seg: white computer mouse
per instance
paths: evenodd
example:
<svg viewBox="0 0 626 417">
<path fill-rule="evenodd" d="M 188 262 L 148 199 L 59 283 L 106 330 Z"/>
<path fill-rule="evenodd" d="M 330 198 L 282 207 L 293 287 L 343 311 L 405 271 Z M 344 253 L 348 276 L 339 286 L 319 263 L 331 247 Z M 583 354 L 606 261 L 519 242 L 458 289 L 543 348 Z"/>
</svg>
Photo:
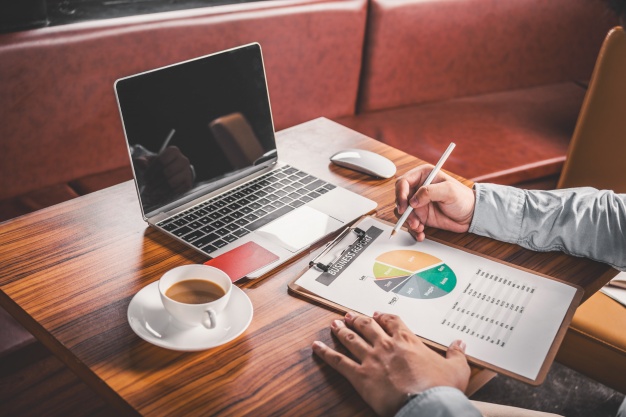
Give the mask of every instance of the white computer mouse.
<svg viewBox="0 0 626 417">
<path fill-rule="evenodd" d="M 390 178 L 394 176 L 396 172 L 396 167 L 394 163 L 388 159 L 380 155 L 370 151 L 358 149 L 348 149 L 337 152 L 329 159 L 337 165 L 351 169 L 377 177 L 386 178 Z"/>
</svg>

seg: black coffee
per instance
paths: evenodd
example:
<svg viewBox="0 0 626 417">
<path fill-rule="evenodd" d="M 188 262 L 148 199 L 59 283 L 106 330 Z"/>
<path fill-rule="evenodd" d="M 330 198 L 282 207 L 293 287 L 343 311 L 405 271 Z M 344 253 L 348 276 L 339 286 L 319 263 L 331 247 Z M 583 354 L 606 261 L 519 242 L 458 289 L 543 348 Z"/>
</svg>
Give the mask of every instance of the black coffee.
<svg viewBox="0 0 626 417">
<path fill-rule="evenodd" d="M 171 286 L 165 293 L 167 297 L 178 302 L 190 304 L 202 304 L 214 301 L 224 296 L 226 292 L 220 285 L 212 282 L 200 279 L 190 279 L 178 282 Z"/>
</svg>

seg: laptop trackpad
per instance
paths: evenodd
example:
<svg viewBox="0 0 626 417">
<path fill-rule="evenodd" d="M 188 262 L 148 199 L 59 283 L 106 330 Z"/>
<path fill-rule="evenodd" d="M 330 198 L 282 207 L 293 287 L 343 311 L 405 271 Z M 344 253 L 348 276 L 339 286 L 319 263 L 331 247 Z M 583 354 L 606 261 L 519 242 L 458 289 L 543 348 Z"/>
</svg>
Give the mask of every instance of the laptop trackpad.
<svg viewBox="0 0 626 417">
<path fill-rule="evenodd" d="M 256 230 L 256 233 L 294 253 L 318 240 L 341 227 L 343 223 L 315 209 L 306 206 L 302 206 L 274 221 Z"/>
</svg>

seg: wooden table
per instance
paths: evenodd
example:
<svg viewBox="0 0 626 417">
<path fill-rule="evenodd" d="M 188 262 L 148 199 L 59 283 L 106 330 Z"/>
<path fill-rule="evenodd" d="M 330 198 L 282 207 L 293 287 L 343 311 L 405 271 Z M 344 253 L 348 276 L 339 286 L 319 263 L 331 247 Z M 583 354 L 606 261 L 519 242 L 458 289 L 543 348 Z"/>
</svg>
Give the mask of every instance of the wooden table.
<svg viewBox="0 0 626 417">
<path fill-rule="evenodd" d="M 135 293 L 175 266 L 205 262 L 207 258 L 152 229 L 142 220 L 133 182 L 128 182 L 0 224 L 0 303 L 94 390 L 127 415 L 161 415 L 346 415 L 352 416 L 373 415 L 371 411 L 344 379 L 312 355 L 310 344 L 317 339 L 335 346 L 328 326 L 337 313 L 288 294 L 287 283 L 306 266 L 309 256 L 305 254 L 267 278 L 237 283 L 253 301 L 254 315 L 251 325 L 239 338 L 220 347 L 197 353 L 184 353 L 166 350 L 142 341 L 129 327 L 126 316 L 129 303 Z M 339 184 L 377 201 L 379 217 L 393 221 L 394 179 L 378 180 L 329 164 L 328 157 L 340 149 L 355 147 L 373 150 L 394 160 L 401 175 L 421 161 L 326 119 L 317 119 L 278 133 L 279 151 L 282 159 L 326 180 Z M 430 234 L 444 240 L 585 287 L 587 297 L 597 290 L 616 273 L 604 264 L 556 253 L 536 253 L 511 245 L 472 235 L 431 230 Z"/>
</svg>

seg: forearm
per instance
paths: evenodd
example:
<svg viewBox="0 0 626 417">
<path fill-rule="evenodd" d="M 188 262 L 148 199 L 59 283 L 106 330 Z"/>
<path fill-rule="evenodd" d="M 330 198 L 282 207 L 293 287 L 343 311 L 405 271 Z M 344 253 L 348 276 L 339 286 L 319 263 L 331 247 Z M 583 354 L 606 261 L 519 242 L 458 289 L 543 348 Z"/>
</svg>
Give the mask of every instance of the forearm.
<svg viewBox="0 0 626 417">
<path fill-rule="evenodd" d="M 610 191 L 599 191 L 589 187 L 567 190 L 545 191 L 531 191 L 510 187 L 491 184 L 476 184 L 476 203 L 474 216 L 469 231 L 481 235 L 516 244 L 537 251 L 562 251 L 572 255 L 585 257 L 603 262 L 622 270 L 626 270 L 626 195 L 618 195 Z"/>
<path fill-rule="evenodd" d="M 449 387 L 436 387 L 425 391 L 411 399 L 396 415 L 396 417 L 415 417 L 419 416 L 438 417 L 481 417 L 481 413 L 476 409 L 462 392 L 455 388 Z"/>
</svg>

